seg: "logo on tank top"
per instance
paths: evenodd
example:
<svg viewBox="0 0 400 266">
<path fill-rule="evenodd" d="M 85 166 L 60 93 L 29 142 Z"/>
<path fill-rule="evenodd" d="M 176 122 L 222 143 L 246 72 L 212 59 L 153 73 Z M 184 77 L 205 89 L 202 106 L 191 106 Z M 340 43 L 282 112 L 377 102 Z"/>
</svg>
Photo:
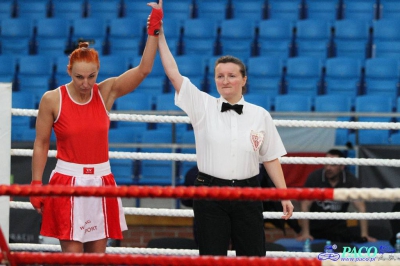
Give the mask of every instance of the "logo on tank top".
<svg viewBox="0 0 400 266">
<path fill-rule="evenodd" d="M 94 167 L 84 167 L 83 170 L 83 174 L 94 174 Z"/>
</svg>

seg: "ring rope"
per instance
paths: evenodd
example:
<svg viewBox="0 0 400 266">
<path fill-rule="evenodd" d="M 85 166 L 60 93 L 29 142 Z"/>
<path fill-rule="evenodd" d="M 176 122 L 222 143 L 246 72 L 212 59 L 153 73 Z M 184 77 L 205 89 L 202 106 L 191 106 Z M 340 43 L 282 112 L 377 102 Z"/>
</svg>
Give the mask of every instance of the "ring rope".
<svg viewBox="0 0 400 266">
<path fill-rule="evenodd" d="M 352 189 L 342 188 L 331 189 L 329 188 L 292 188 L 282 189 L 278 188 L 240 187 L 196 187 L 192 186 L 186 187 L 181 186 L 177 187 L 167 186 L 168 187 L 154 186 L 125 186 L 113 187 L 109 186 L 103 187 L 69 187 L 58 185 L 33 186 L 29 185 L 0 185 L 0 195 L 17 196 L 88 196 L 111 197 L 125 197 L 146 198 L 150 197 L 167 198 L 185 198 L 208 199 L 231 200 L 295 200 L 324 200 L 347 201 L 363 200 L 364 201 L 390 201 L 395 202 L 400 201 L 400 188 L 350 188 Z"/>
<path fill-rule="evenodd" d="M 330 220 L 334 219 L 339 220 L 381 220 L 387 219 L 389 220 L 400 219 L 400 212 L 384 212 L 360 213 L 352 212 L 348 213 L 333 212 L 335 213 L 313 212 L 294 212 L 290 219 L 307 219 Z M 149 208 L 124 207 L 124 215 L 151 216 L 179 217 L 194 217 L 193 210 L 189 209 L 185 210 L 181 209 L 171 209 Z M 34 210 L 33 206 L 28 202 L 22 202 L 10 201 L 10 208 L 19 209 L 27 209 Z M 281 219 L 282 213 L 280 212 L 263 212 L 263 217 L 266 219 Z"/>
<path fill-rule="evenodd" d="M 105 254 L 87 253 L 53 253 L 31 252 L 13 252 L 12 256 L 15 261 L 15 265 L 24 264 L 59 264 L 61 263 L 71 265 L 144 265 L 158 265 L 162 266 L 179 265 L 196 265 L 215 266 L 219 265 L 223 266 L 238 265 L 269 265 L 273 266 L 290 265 L 301 265 L 308 266 L 321 265 L 321 261 L 316 258 L 281 258 L 259 257 L 247 257 L 243 256 L 239 257 L 217 256 L 170 256 L 162 255 L 158 256 L 136 255 Z"/>
<path fill-rule="evenodd" d="M 324 128 L 336 128 L 359 129 L 378 129 L 385 130 L 389 129 L 398 130 L 400 129 L 400 123 L 394 122 L 364 122 L 342 121 L 327 121 L 293 120 L 278 120 L 274 119 L 274 124 L 279 127 L 301 127 Z M 185 116 L 172 116 L 150 115 L 122 114 L 111 113 L 109 118 L 113 121 L 130 121 L 134 122 L 161 123 L 190 123 L 189 117 Z M 16 116 L 37 116 L 38 110 L 12 108 L 11 113 Z"/>
<path fill-rule="evenodd" d="M 121 247 L 106 247 L 106 253 L 111 254 L 122 254 L 145 255 L 163 255 L 186 256 L 199 256 L 199 250 L 181 249 L 153 248 L 143 248 Z M 50 252 L 61 252 L 61 247 L 57 244 L 35 244 L 13 243 L 9 243 L 10 250 L 15 251 L 28 251 L 35 252 L 39 251 Z M 318 252 L 294 252 L 272 251 L 266 251 L 266 257 L 278 257 L 282 258 L 299 257 L 312 258 L 317 256 Z M 228 250 L 228 256 L 232 257 L 237 255 L 234 250 Z"/>
<path fill-rule="evenodd" d="M 262 265 L 279 266 L 283 265 L 294 266 L 330 266 L 341 265 L 349 266 L 356 265 L 360 266 L 367 265 L 387 266 L 398 265 L 398 261 L 391 259 L 391 254 L 383 254 L 384 259 L 380 261 L 369 262 L 361 261 L 329 261 L 331 260 L 322 261 L 316 258 L 306 258 L 302 257 L 292 258 L 249 257 L 211 256 L 156 256 L 150 257 L 146 255 L 128 255 L 110 254 L 80 253 L 64 253 L 12 252 L 12 257 L 15 262 L 9 265 L 14 266 L 20 264 L 60 264 L 60 262 L 71 265 L 76 265 L 80 264 L 87 265 L 158 265 L 162 266 L 181 265 L 228 266 L 235 265 Z M 0 254 L 0 259 L 4 259 L 3 254 Z"/>
<path fill-rule="evenodd" d="M 46 185 L 42 186 L 20 185 L 15 184 L 13 185 L 0 185 L 0 195 L 17 196 L 88 196 L 111 197 L 129 197 L 142 198 L 146 197 L 171 198 L 190 198 L 232 200 L 260 200 L 299 199 L 303 199 L 333 200 L 333 189 L 325 188 L 293 188 L 283 189 L 271 188 L 249 187 L 185 187 L 181 186 L 177 187 L 168 186 L 164 187 L 160 186 L 123 186 L 115 187 L 111 186 L 97 187 L 90 186 L 86 187 L 78 186 L 74 187 L 58 185 Z"/>
<path fill-rule="evenodd" d="M 279 159 L 282 164 L 324 164 L 347 165 L 381 166 L 392 167 L 400 167 L 400 159 L 377 159 L 355 158 L 337 158 L 315 157 L 282 157 Z M 184 161 L 196 161 L 196 154 L 168 153 L 152 153 L 130 152 L 109 152 L 109 157 L 119 159 L 148 160 L 161 160 Z M 33 156 L 33 149 L 11 149 L 11 156 Z M 56 151 L 51 149 L 48 153 L 48 157 L 56 157 Z"/>
</svg>

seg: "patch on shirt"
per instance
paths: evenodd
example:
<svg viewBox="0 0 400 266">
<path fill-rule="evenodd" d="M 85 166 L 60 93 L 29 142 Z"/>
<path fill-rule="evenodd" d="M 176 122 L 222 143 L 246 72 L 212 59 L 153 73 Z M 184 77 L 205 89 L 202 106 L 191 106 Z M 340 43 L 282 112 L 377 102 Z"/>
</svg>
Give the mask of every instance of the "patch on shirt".
<svg viewBox="0 0 400 266">
<path fill-rule="evenodd" d="M 252 130 L 251 133 L 251 137 L 250 135 L 252 145 L 254 150 L 254 151 L 258 151 L 260 148 L 263 142 L 264 138 L 264 134 L 261 132 L 256 132 Z"/>
</svg>

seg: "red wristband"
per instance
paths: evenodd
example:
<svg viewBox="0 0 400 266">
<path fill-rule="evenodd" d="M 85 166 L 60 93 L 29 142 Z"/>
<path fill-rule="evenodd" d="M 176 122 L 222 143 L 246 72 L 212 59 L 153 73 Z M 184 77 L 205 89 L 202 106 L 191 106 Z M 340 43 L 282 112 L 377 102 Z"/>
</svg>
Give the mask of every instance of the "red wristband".
<svg viewBox="0 0 400 266">
<path fill-rule="evenodd" d="M 158 9 L 152 8 L 152 13 L 151 11 L 149 22 L 148 31 L 147 31 L 149 35 L 155 36 L 159 35 L 159 33 L 161 26 L 161 21 L 163 17 L 163 11 L 162 9 Z"/>
<path fill-rule="evenodd" d="M 40 196 L 32 196 L 29 198 L 32 205 L 35 209 L 41 209 L 41 208 L 43 205 L 43 198 Z M 32 186 L 40 186 L 42 185 L 42 181 L 36 180 L 32 180 L 31 183 Z"/>
</svg>

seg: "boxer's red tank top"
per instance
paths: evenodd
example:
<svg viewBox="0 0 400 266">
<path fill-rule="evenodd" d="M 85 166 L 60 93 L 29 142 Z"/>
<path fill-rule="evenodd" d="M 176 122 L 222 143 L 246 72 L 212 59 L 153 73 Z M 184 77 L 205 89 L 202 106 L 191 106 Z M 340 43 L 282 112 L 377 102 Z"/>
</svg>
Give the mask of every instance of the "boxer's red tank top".
<svg viewBox="0 0 400 266">
<path fill-rule="evenodd" d="M 91 98 L 88 102 L 81 104 L 76 102 L 71 98 L 65 85 L 60 86 L 60 110 L 57 118 L 53 126 L 56 136 L 57 154 L 57 158 L 64 161 L 81 164 L 94 164 L 106 162 L 109 158 L 108 153 L 108 135 L 110 120 L 102 98 L 99 91 L 97 84 L 95 84 L 92 89 Z"/>
</svg>

